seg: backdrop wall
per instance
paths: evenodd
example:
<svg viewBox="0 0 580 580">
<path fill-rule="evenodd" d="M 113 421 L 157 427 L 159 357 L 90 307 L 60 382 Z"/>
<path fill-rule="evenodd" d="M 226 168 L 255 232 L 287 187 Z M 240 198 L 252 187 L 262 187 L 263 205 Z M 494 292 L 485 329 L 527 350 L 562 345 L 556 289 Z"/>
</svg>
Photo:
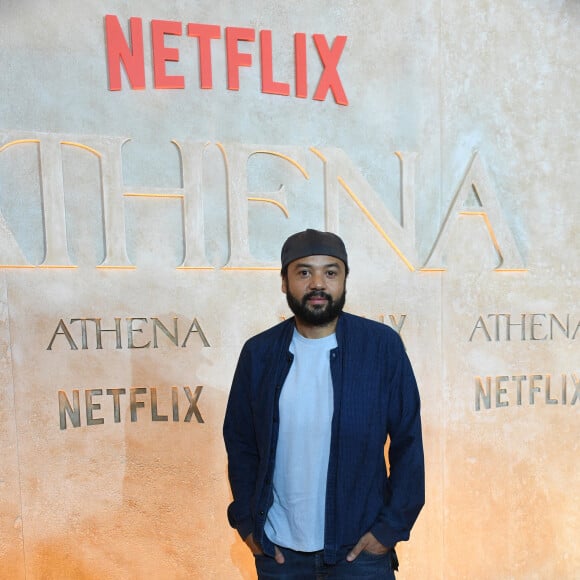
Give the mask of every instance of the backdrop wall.
<svg viewBox="0 0 580 580">
<path fill-rule="evenodd" d="M 221 427 L 232 374 L 244 340 L 288 315 L 278 273 L 279 250 L 287 235 L 310 226 L 339 232 L 350 253 L 347 309 L 392 326 L 401 333 L 416 371 L 422 397 L 427 466 L 427 503 L 408 543 L 400 546 L 401 579 L 580 579 L 578 484 L 578 411 L 580 407 L 578 251 L 578 80 L 580 5 L 574 1 L 386 2 L 289 4 L 251 0 L 245 2 L 63 1 L 3 0 L 0 6 L 0 421 L 0 558 L 5 579 L 254 578 L 252 556 L 226 522 L 225 509 L 230 500 Z"/>
</svg>

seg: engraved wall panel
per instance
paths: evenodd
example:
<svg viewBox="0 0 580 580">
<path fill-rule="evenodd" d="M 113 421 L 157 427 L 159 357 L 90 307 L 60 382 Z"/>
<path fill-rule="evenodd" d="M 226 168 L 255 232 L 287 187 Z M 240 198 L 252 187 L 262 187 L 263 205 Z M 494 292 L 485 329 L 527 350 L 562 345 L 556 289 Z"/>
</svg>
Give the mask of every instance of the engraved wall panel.
<svg viewBox="0 0 580 580">
<path fill-rule="evenodd" d="M 2 442 L 0 561 L 11 578 L 255 578 L 252 556 L 226 522 L 229 497 L 221 425 L 232 374 L 244 340 L 288 315 L 277 269 L 280 246 L 289 234 L 309 226 L 339 231 L 350 253 L 347 309 L 390 325 L 400 332 L 415 368 L 422 395 L 428 498 L 409 542 L 399 546 L 402 579 L 575 578 L 580 572 L 576 540 L 580 516 L 576 502 L 580 376 L 576 358 L 580 330 L 576 281 L 580 266 L 576 226 L 579 122 L 576 112 L 579 8 L 577 2 L 390 2 L 285 4 L 254 0 L 243 3 L 61 2 L 56 5 L 5 0 L 0 5 L 0 68 L 4 80 L 0 102 L 0 427 Z M 191 24 L 212 25 L 214 38 L 202 48 Z M 111 42 L 125 51 L 126 66 L 106 58 Z M 255 38 L 227 43 L 230 33 Z M 232 67 L 236 50 L 246 64 Z"/>
</svg>

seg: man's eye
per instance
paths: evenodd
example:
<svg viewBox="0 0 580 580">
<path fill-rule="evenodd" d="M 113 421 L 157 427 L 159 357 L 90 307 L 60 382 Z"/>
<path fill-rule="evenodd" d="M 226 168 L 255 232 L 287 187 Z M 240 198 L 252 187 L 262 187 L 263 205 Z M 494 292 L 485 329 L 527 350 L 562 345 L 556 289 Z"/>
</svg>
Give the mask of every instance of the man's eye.
<svg viewBox="0 0 580 580">
<path fill-rule="evenodd" d="M 335 271 L 328 271 L 327 274 L 328 277 L 333 277 L 337 275 L 337 272 Z"/>
</svg>

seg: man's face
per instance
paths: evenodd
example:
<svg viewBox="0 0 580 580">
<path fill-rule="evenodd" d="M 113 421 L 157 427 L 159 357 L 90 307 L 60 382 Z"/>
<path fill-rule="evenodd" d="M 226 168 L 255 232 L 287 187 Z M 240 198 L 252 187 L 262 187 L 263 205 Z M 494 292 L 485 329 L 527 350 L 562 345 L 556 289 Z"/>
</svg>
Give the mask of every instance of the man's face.
<svg viewBox="0 0 580 580">
<path fill-rule="evenodd" d="M 288 305 L 299 321 L 315 326 L 324 326 L 335 320 L 342 311 L 345 303 L 346 291 L 345 287 L 346 277 L 346 269 L 344 264 L 341 260 L 331 256 L 317 255 L 297 259 L 289 264 L 286 277 L 282 277 L 282 291 L 286 294 Z"/>
</svg>

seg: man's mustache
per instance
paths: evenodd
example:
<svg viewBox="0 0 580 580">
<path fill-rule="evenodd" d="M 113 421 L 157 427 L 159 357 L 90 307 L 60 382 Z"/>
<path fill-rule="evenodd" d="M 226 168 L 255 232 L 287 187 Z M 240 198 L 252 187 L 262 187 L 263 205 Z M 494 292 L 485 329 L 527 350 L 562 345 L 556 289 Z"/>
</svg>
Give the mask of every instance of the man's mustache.
<svg viewBox="0 0 580 580">
<path fill-rule="evenodd" d="M 330 304 L 333 301 L 331 296 L 328 294 L 322 291 L 311 291 L 310 293 L 306 294 L 303 298 L 302 302 L 304 304 L 309 300 L 312 298 L 323 298 L 327 300 Z"/>
</svg>

